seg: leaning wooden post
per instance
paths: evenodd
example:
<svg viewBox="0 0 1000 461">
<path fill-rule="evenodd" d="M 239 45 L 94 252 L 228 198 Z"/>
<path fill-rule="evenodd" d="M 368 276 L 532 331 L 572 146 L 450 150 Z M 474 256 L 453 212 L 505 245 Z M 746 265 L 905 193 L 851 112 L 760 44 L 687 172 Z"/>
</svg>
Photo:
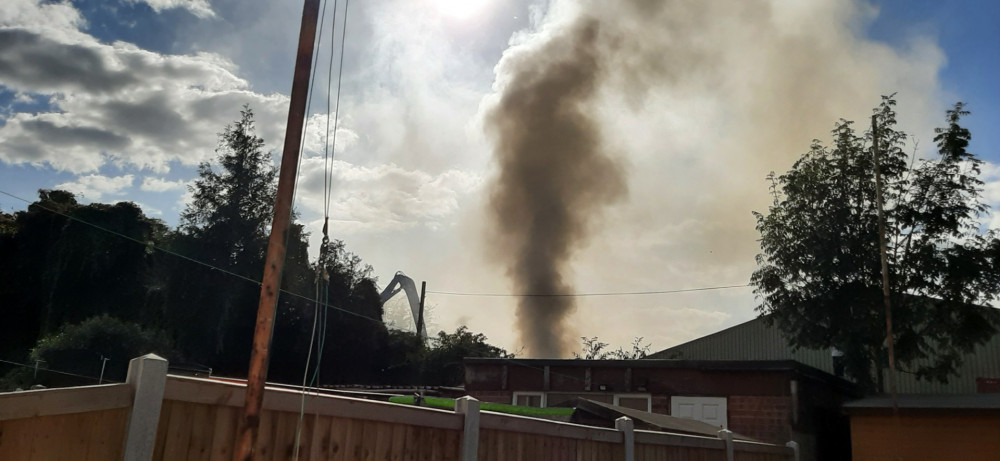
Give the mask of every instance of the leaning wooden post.
<svg viewBox="0 0 1000 461">
<path fill-rule="evenodd" d="M 725 442 L 726 457 L 727 461 L 734 461 L 735 457 L 733 436 L 731 431 L 727 429 L 723 429 L 718 431 L 718 437 Z"/>
<path fill-rule="evenodd" d="M 256 440 L 269 361 L 269 351 L 273 330 L 274 319 L 286 250 L 286 245 L 305 114 L 319 6 L 319 0 L 305 0 L 304 5 L 285 136 L 272 222 L 262 281 L 248 375 L 243 414 L 236 448 L 233 453 L 233 459 L 239 461 L 250 461 Z"/>
<path fill-rule="evenodd" d="M 628 417 L 623 416 L 615 419 L 615 428 L 623 434 L 623 441 L 625 461 L 634 461 L 635 457 L 634 422 Z"/>
<path fill-rule="evenodd" d="M 476 399 L 470 396 L 465 396 L 455 400 L 454 409 L 456 413 L 464 415 L 463 432 L 461 443 L 461 455 L 460 459 L 463 461 L 476 461 L 478 456 L 480 402 Z"/>
<path fill-rule="evenodd" d="M 154 354 L 148 354 L 131 360 L 129 365 L 126 383 L 131 386 L 133 394 L 133 401 L 127 425 L 123 451 L 123 460 L 148 460 L 152 459 L 156 438 L 157 427 L 165 388 L 168 366 L 168 361 Z"/>
</svg>

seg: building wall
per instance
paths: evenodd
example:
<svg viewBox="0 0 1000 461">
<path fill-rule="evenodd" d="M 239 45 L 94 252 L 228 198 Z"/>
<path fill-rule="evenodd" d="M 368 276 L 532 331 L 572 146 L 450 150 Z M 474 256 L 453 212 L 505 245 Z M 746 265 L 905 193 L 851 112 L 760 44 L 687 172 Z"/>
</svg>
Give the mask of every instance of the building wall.
<svg viewBox="0 0 1000 461">
<path fill-rule="evenodd" d="M 909 461 L 934 460 L 995 461 L 1000 458 L 1000 414 L 964 414 L 944 411 L 934 414 L 903 414 L 895 417 L 890 414 L 855 414 L 850 416 L 853 461 L 900 459 Z"/>
<path fill-rule="evenodd" d="M 771 441 L 788 441 L 793 439 L 791 423 L 791 399 L 787 396 L 753 396 L 733 395 L 728 398 L 728 413 L 729 429 L 737 433 L 749 436 L 760 440 Z"/>
<path fill-rule="evenodd" d="M 729 428 L 735 432 L 768 442 L 783 443 L 793 439 L 793 409 L 790 383 L 793 378 L 792 370 L 709 370 L 685 367 L 571 366 L 539 366 L 536 362 L 522 361 L 501 366 L 474 364 L 466 364 L 466 391 L 472 396 L 483 401 L 510 403 L 515 392 L 539 392 L 547 394 L 548 406 L 575 396 L 611 403 L 614 395 L 649 395 L 651 412 L 670 415 L 671 398 L 675 396 L 700 397 L 727 397 L 727 416 Z"/>
</svg>

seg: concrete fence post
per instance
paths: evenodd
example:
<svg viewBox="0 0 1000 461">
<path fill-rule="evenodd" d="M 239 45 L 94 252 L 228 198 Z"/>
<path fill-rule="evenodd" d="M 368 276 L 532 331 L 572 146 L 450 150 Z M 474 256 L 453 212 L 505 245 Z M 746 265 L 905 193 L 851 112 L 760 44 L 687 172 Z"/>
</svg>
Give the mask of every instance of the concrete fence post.
<svg viewBox="0 0 1000 461">
<path fill-rule="evenodd" d="M 635 455 L 634 422 L 628 417 L 623 416 L 615 419 L 615 428 L 623 434 L 623 441 L 625 456 L 625 461 L 634 461 Z"/>
<path fill-rule="evenodd" d="M 735 461 L 734 445 L 733 436 L 731 431 L 727 429 L 723 429 L 717 432 L 719 437 L 725 442 L 726 456 L 727 461 Z"/>
<path fill-rule="evenodd" d="M 154 354 L 148 354 L 143 356 L 135 358 L 130 361 L 126 383 L 131 386 L 133 394 L 133 402 L 127 423 L 123 454 L 123 459 L 127 461 L 152 459 L 156 437 L 157 428 L 164 392 L 167 374 L 168 361 Z"/>
<path fill-rule="evenodd" d="M 463 432 L 461 442 L 461 455 L 460 459 L 463 461 L 476 461 L 478 456 L 480 402 L 476 399 L 470 396 L 465 396 L 455 400 L 455 412 L 464 416 Z"/>
<path fill-rule="evenodd" d="M 792 449 L 793 453 L 793 460 L 796 461 L 800 461 L 800 451 L 799 444 L 794 441 L 790 441 L 786 443 L 786 446 Z"/>
</svg>

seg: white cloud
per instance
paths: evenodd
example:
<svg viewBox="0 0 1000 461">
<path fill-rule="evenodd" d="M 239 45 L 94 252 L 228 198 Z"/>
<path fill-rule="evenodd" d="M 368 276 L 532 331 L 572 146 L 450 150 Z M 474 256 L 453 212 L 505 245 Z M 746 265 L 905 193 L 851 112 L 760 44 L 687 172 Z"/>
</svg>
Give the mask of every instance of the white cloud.
<svg viewBox="0 0 1000 461">
<path fill-rule="evenodd" d="M 125 189 L 131 187 L 134 181 L 134 177 L 131 173 L 119 176 L 106 176 L 97 174 L 79 175 L 74 181 L 58 184 L 53 188 L 70 191 L 80 196 L 88 201 L 96 201 L 104 199 L 106 195 L 121 195 Z"/>
<path fill-rule="evenodd" d="M 13 164 L 30 163 L 78 173 L 95 171 L 108 162 L 162 172 L 168 171 L 170 163 L 195 164 L 210 157 L 220 128 L 236 119 L 243 104 L 250 104 L 257 116 L 258 133 L 273 145 L 281 145 L 287 97 L 278 94 L 264 95 L 250 91 L 248 82 L 237 75 L 236 65 L 220 55 L 206 52 L 186 55 L 168 55 L 145 50 L 126 42 L 103 43 L 79 30 L 83 23 L 74 9 L 22 0 L 0 7 L 12 10 L 0 29 L 0 79 L 6 87 L 20 93 L 40 94 L 49 98 L 52 109 L 45 113 L 14 113 L 0 129 L 0 161 Z M 61 19 L 46 24 L 38 19 L 47 12 Z"/>
<path fill-rule="evenodd" d="M 182 190 L 187 186 L 187 181 L 181 180 L 172 181 L 157 177 L 149 176 L 143 178 L 140 188 L 141 190 L 155 192 L 162 192 L 178 190 Z"/>
<path fill-rule="evenodd" d="M 757 250 L 751 210 L 767 207 L 767 171 L 784 172 L 814 137 L 825 138 L 839 116 L 862 121 L 881 94 L 899 91 L 901 127 L 928 140 L 944 109 L 937 77 L 944 58 L 936 43 L 919 38 L 899 50 L 861 35 L 873 12 L 864 1 L 819 0 L 807 2 L 590 2 L 607 21 L 606 28 L 660 67 L 615 72 L 593 109 L 608 143 L 626 164 L 630 198 L 607 213 L 567 275 L 583 292 L 686 288 L 746 282 Z M 525 23 L 527 1 L 493 2 L 481 22 L 463 26 L 444 22 L 419 1 L 389 0 L 352 3 L 333 186 L 331 237 L 342 238 L 383 276 L 402 269 L 437 290 L 509 292 L 502 270 L 483 260 L 486 191 L 484 179 L 491 174 L 490 149 L 476 117 L 495 79 L 492 71 L 513 30 Z M 54 107 L 50 112 L 13 114 L 0 131 L 0 162 L 41 165 L 79 173 L 100 171 L 110 164 L 162 173 L 177 164 L 190 165 L 213 158 L 218 133 L 249 102 L 257 115 L 259 133 L 273 150 L 281 147 L 288 97 L 268 91 L 287 91 L 301 11 L 278 1 L 240 0 L 239 6 L 252 14 L 237 15 L 213 0 L 215 20 L 183 25 L 178 40 L 204 53 L 160 54 L 125 43 L 102 42 L 87 34 L 85 21 L 69 1 L 0 0 L 0 81 L 14 91 L 47 97 Z M 711 295 L 587 300 L 575 314 L 581 333 L 625 345 L 634 336 L 646 336 L 658 349 L 751 317 L 754 300 L 748 289 Z M 475 299 L 432 296 L 443 330 L 464 323 L 511 350 L 516 350 L 512 302 L 504 298 Z M 297 205 L 317 245 L 323 210 L 322 137 L 326 116 L 314 115 L 309 120 Z M 535 8 L 540 32 L 522 32 L 514 42 L 525 46 L 556 30 L 569 3 L 554 1 L 551 15 Z M 175 193 L 181 197 L 159 207 L 174 213 L 182 210 L 192 197 L 174 181 L 143 179 L 140 188 Z M 214 12 L 207 1 L 149 0 L 153 9 L 184 8 L 204 18 Z M 620 15 L 617 9 L 649 5 L 648 18 Z M 988 201 L 1000 205 L 1000 177 L 987 186 Z M 86 195 L 116 193 L 107 178 Z M 312 110 L 320 109 L 326 89 L 317 87 Z M 621 90 L 631 85 L 649 89 L 637 96 Z M 993 213 L 991 225 L 1000 229 L 1000 215 Z M 327 69 L 324 56 L 316 68 Z"/>
<path fill-rule="evenodd" d="M 158 13 L 165 10 L 181 8 L 187 10 L 199 18 L 207 18 L 214 17 L 215 13 L 211 8 L 207 0 L 127 0 L 133 3 L 147 3 L 152 9 Z"/>
<path fill-rule="evenodd" d="M 37 0 L 4 0 L 0 5 L 0 27 L 16 27 L 42 33 L 57 40 L 78 40 L 88 37 L 78 29 L 85 26 L 86 22 L 70 2 L 41 2 Z"/>
<path fill-rule="evenodd" d="M 331 220 L 338 223 L 338 230 L 345 233 L 397 231 L 418 226 L 434 228 L 453 225 L 462 200 L 479 189 L 482 179 L 477 174 L 465 171 L 449 170 L 436 175 L 418 170 L 408 170 L 391 163 L 368 167 L 356 165 L 340 160 L 333 160 L 329 190 L 331 195 L 330 212 Z M 320 157 L 311 157 L 303 160 L 299 185 L 299 202 L 312 214 L 322 216 L 324 212 L 324 160 Z"/>
<path fill-rule="evenodd" d="M 133 202 L 142 209 L 143 213 L 147 216 L 152 216 L 163 217 L 163 211 L 157 208 L 142 202 Z"/>
<path fill-rule="evenodd" d="M 1000 164 L 988 162 L 982 163 L 982 171 L 981 178 L 984 182 L 983 199 L 995 209 L 1000 209 Z"/>
</svg>

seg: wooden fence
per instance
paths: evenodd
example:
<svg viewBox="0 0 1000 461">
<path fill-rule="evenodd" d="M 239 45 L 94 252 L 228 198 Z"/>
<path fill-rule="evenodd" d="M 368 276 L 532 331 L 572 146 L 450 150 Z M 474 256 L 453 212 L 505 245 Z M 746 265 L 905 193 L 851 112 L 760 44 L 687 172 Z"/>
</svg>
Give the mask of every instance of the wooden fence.
<svg viewBox="0 0 1000 461">
<path fill-rule="evenodd" d="M 296 431 L 299 427 L 298 452 L 299 460 L 480 460 L 484 461 L 543 460 L 703 460 L 790 461 L 798 458 L 795 443 L 783 446 L 733 440 L 725 430 L 716 438 L 634 430 L 629 419 L 620 418 L 614 430 L 480 411 L 478 401 L 469 397 L 457 399 L 455 412 L 337 396 L 307 394 L 301 427 L 298 422 L 303 393 L 289 389 L 267 388 L 254 458 L 261 460 L 291 460 L 296 450 Z M 166 375 L 166 361 L 154 356 L 144 356 L 131 362 L 127 384 L 121 384 L 0 394 L 0 460 L 115 460 L 230 460 L 234 449 L 245 387 L 241 384 Z"/>
</svg>

